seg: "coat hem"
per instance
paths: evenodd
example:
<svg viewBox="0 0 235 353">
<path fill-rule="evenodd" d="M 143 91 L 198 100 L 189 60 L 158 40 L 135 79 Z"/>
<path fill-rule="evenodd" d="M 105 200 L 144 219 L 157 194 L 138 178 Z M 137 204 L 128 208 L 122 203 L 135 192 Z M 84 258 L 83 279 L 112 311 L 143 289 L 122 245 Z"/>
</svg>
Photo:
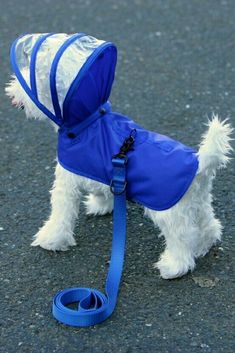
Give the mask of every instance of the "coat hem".
<svg viewBox="0 0 235 353">
<path fill-rule="evenodd" d="M 198 169 L 198 164 L 199 166 L 198 159 L 196 164 L 195 162 L 195 166 L 191 174 L 191 176 L 188 182 L 183 190 L 175 200 L 174 200 L 169 204 L 159 207 L 154 207 L 150 206 L 144 202 L 141 201 L 134 198 L 127 198 L 128 201 L 134 202 L 145 207 L 155 211 L 163 211 L 169 209 L 174 206 L 180 201 L 187 191 L 192 183 Z M 94 177 L 88 174 L 86 174 L 74 169 L 67 166 L 62 162 L 60 160 L 58 156 L 58 161 L 63 168 L 77 175 L 88 178 L 95 181 L 99 182 L 108 186 L 111 184 L 108 182 L 99 178 Z"/>
</svg>

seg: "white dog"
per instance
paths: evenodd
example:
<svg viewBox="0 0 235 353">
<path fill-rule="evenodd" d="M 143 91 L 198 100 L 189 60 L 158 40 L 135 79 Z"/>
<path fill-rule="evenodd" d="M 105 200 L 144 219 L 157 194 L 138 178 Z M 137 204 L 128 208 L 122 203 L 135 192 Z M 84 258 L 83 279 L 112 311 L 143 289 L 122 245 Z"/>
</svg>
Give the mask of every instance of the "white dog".
<svg viewBox="0 0 235 353">
<path fill-rule="evenodd" d="M 166 210 L 158 211 L 145 207 L 144 212 L 160 230 L 165 239 L 165 249 L 160 258 L 154 265 L 160 272 L 162 278 L 170 279 L 182 276 L 195 267 L 195 259 L 206 254 L 217 241 L 221 239 L 222 227 L 220 222 L 215 216 L 212 204 L 212 184 L 217 169 L 224 168 L 229 160 L 228 156 L 232 149 L 230 144 L 232 128 L 227 121 L 220 121 L 217 116 L 213 116 L 212 120 L 208 122 L 208 130 L 204 135 L 197 154 L 199 163 L 197 173 L 190 187 L 183 197 L 172 207 Z M 58 162 L 55 172 L 55 179 L 51 194 L 51 215 L 44 225 L 33 238 L 32 246 L 40 246 L 45 249 L 66 251 L 70 246 L 76 245 L 73 232 L 83 192 L 88 193 L 85 202 L 87 215 L 102 215 L 113 212 L 113 195 L 107 185 L 73 173 L 63 168 Z M 6 93 L 12 100 L 13 105 L 19 108 L 23 107 L 27 117 L 42 119 L 47 118 L 31 100 L 22 88 L 17 79 L 14 75 L 6 89 Z M 40 71 L 38 71 L 37 87 L 39 92 L 47 91 L 45 77 L 40 76 Z M 59 74 L 58 82 L 62 82 L 66 77 L 66 66 Z M 27 67 L 21 69 L 25 80 L 29 83 L 29 73 Z M 42 57 L 38 57 L 38 62 L 46 60 Z"/>
</svg>

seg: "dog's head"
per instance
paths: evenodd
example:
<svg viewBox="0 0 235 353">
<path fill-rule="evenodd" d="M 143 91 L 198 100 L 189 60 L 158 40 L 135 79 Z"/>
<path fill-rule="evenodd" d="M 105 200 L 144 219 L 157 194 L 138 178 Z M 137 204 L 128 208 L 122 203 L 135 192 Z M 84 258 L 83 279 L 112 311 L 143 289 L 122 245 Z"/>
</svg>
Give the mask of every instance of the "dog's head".
<svg viewBox="0 0 235 353">
<path fill-rule="evenodd" d="M 34 34 L 24 35 L 14 42 L 11 49 L 11 61 L 15 73 L 5 88 L 6 93 L 11 99 L 14 106 L 24 110 L 27 117 L 31 118 L 42 119 L 48 117 L 59 125 L 67 121 L 68 125 L 73 125 L 90 115 L 103 104 L 106 102 L 110 94 L 113 80 L 116 62 L 116 47 L 111 43 L 102 41 L 90 36 L 83 34 L 76 34 L 70 35 L 61 33 L 59 34 Z"/>
<path fill-rule="evenodd" d="M 66 34 L 59 34 L 50 41 L 50 46 L 46 39 L 42 42 L 40 47 L 35 56 L 35 52 L 34 49 L 37 42 L 46 35 L 42 34 L 33 34 L 20 37 L 13 45 L 11 49 L 11 60 L 13 68 L 15 72 L 10 81 L 5 87 L 5 91 L 12 101 L 13 106 L 20 109 L 24 109 L 25 113 L 28 118 L 33 118 L 42 120 L 48 117 L 45 111 L 41 109 L 37 102 L 45 106 L 47 110 L 53 112 L 53 106 L 51 96 L 49 80 L 50 78 L 50 69 L 55 53 L 56 49 L 60 47 L 68 37 Z M 58 82 L 63 81 L 61 70 L 57 77 Z M 58 86 L 58 95 L 61 94 L 61 90 Z M 33 80 L 36 87 L 36 95 L 35 92 L 35 86 L 33 90 Z M 26 92 L 25 86 L 29 86 Z M 64 70 L 63 74 L 66 75 L 66 71 Z M 34 60 L 34 64 L 32 66 L 32 60 Z"/>
</svg>

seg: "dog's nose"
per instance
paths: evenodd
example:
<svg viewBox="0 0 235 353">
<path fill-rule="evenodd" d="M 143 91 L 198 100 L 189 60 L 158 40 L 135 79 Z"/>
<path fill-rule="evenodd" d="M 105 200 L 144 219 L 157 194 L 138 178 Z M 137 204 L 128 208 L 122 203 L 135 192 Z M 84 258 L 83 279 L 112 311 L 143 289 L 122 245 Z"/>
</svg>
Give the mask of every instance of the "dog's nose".
<svg viewBox="0 0 235 353">
<path fill-rule="evenodd" d="M 24 105 L 20 102 L 19 102 L 15 99 L 13 99 L 12 102 L 12 106 L 16 108 L 18 108 L 22 110 L 24 109 Z"/>
</svg>

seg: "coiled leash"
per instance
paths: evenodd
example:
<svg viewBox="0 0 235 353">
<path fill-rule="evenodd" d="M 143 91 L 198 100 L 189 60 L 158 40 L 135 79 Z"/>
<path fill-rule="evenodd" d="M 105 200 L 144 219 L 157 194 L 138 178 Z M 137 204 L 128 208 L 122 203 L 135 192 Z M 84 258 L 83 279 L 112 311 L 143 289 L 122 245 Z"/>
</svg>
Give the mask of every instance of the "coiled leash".
<svg viewBox="0 0 235 353">
<path fill-rule="evenodd" d="M 119 153 L 112 158 L 113 172 L 113 178 L 110 185 L 111 191 L 114 195 L 113 228 L 112 248 L 109 271 L 106 279 L 105 294 L 95 289 L 85 288 L 68 288 L 58 293 L 54 298 L 52 311 L 54 318 L 63 323 L 72 326 L 84 327 L 98 324 L 105 320 L 111 315 L 115 308 L 117 300 L 119 286 L 121 278 L 123 267 L 125 249 L 126 229 L 126 168 L 128 160 L 127 153 L 131 150 L 135 140 L 136 130 L 132 129 L 130 134 L 121 147 Z M 67 306 L 74 303 L 78 303 L 78 310 L 71 309 Z"/>
</svg>

